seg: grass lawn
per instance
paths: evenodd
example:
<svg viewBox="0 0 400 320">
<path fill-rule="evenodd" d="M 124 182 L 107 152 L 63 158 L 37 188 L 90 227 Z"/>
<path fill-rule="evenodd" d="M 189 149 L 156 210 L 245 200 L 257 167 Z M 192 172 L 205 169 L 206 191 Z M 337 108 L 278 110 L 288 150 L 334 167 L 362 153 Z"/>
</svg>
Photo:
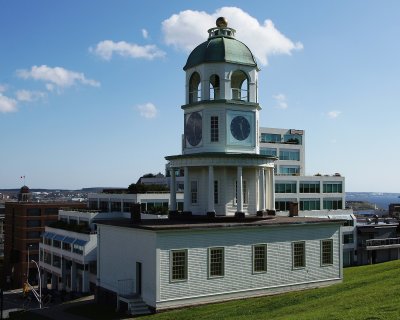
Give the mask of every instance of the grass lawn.
<svg viewBox="0 0 400 320">
<path fill-rule="evenodd" d="M 323 288 L 263 297 L 246 299 L 169 311 L 141 318 L 154 320 L 205 319 L 294 319 L 298 320 L 305 319 L 348 319 L 383 320 L 400 320 L 400 260 L 374 265 L 348 268 L 344 269 L 344 283 Z M 103 312 L 99 310 L 97 315 L 89 318 L 94 319 L 113 319 L 112 315 L 108 318 L 99 317 Z M 84 310 L 74 310 L 74 313 L 81 312 Z M 92 305 L 93 310 L 97 308 Z"/>
</svg>

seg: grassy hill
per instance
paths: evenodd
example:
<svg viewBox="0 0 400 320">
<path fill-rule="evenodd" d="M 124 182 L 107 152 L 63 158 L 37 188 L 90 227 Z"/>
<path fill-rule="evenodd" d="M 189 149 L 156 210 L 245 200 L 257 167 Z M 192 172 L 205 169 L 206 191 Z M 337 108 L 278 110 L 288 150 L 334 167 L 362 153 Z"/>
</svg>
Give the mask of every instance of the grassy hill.
<svg viewBox="0 0 400 320">
<path fill-rule="evenodd" d="M 170 311 L 142 318 L 142 319 L 161 320 L 172 319 L 176 320 L 183 319 L 244 319 L 248 320 L 253 319 L 336 319 L 340 320 L 345 319 L 386 320 L 391 319 L 396 320 L 400 319 L 400 260 L 380 264 L 348 268 L 344 269 L 344 282 L 340 284 L 329 287 L 285 294 L 240 300 Z"/>
</svg>

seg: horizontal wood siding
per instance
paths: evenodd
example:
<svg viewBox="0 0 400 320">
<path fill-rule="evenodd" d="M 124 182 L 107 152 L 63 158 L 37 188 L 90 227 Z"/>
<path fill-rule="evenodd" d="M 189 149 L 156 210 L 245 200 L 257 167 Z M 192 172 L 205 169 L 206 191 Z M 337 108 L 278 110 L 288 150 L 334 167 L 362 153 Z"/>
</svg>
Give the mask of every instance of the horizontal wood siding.
<svg viewBox="0 0 400 320">
<path fill-rule="evenodd" d="M 159 248 L 160 268 L 160 301 L 196 297 L 242 291 L 293 285 L 306 282 L 336 279 L 341 277 L 340 268 L 339 227 L 334 225 L 294 225 L 287 227 L 258 227 L 242 229 L 232 229 L 226 228 L 218 230 L 191 231 L 158 233 L 157 244 Z M 170 249 L 179 249 L 188 248 L 188 280 L 183 282 L 170 282 Z M 208 279 L 207 247 L 225 247 L 225 276 L 221 278 Z M 252 245 L 266 243 L 268 247 L 267 260 L 267 273 L 253 274 L 252 269 Z M 306 265 L 304 269 L 292 270 L 292 241 L 306 241 Z M 320 249 L 320 243 L 321 239 L 333 239 L 334 257 L 332 266 L 321 266 Z"/>
</svg>

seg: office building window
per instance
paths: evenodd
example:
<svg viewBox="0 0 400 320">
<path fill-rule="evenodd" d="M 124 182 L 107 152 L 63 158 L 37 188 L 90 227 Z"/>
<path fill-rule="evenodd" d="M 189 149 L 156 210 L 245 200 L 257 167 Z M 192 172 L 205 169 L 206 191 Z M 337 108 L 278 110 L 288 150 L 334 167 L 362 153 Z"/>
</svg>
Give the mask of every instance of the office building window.
<svg viewBox="0 0 400 320">
<path fill-rule="evenodd" d="M 276 210 L 283 211 L 289 211 L 289 207 L 291 202 L 295 202 L 297 200 L 283 201 L 277 200 L 279 201 L 275 201 L 275 206 Z"/>
<path fill-rule="evenodd" d="M 120 212 L 121 210 L 121 203 L 120 201 L 116 202 L 112 201 L 114 202 L 111 202 L 111 211 L 114 212 Z"/>
<path fill-rule="evenodd" d="M 342 182 L 328 182 L 323 184 L 323 193 L 342 193 Z"/>
<path fill-rule="evenodd" d="M 318 199 L 303 199 L 305 200 L 300 200 L 300 210 L 320 210 L 320 200 Z"/>
<path fill-rule="evenodd" d="M 290 150 L 280 150 L 279 155 L 279 159 L 282 160 L 291 160 L 300 161 L 300 151 L 298 150 L 292 150 L 288 149 Z"/>
<path fill-rule="evenodd" d="M 292 243 L 292 251 L 293 263 L 293 267 L 294 269 L 299 268 L 303 268 L 306 266 L 305 247 L 305 242 L 303 241 L 299 242 L 296 242 Z"/>
<path fill-rule="evenodd" d="M 322 240 L 321 243 L 321 264 L 322 266 L 327 265 L 332 265 L 333 263 L 333 240 L 329 239 L 330 240 Z"/>
<path fill-rule="evenodd" d="M 43 259 L 45 263 L 51 265 L 51 254 L 48 252 L 44 251 L 43 254 Z"/>
<path fill-rule="evenodd" d="M 282 175 L 299 175 L 300 173 L 300 167 L 298 166 L 280 166 L 279 169 L 279 174 Z"/>
<path fill-rule="evenodd" d="M 275 183 L 275 193 L 296 193 L 296 182 L 285 182 L 283 183 Z"/>
<path fill-rule="evenodd" d="M 332 210 L 343 209 L 342 199 L 325 199 L 323 202 L 323 209 Z"/>
<path fill-rule="evenodd" d="M 29 216 L 40 216 L 41 214 L 41 209 L 39 208 L 30 208 L 26 209 L 26 215 Z"/>
<path fill-rule="evenodd" d="M 57 208 L 45 208 L 44 211 L 45 211 L 45 215 L 58 215 L 58 213 L 59 209 Z"/>
<path fill-rule="evenodd" d="M 172 250 L 170 254 L 170 273 L 171 281 L 182 281 L 187 280 L 188 266 L 188 255 L 187 250 Z"/>
<path fill-rule="evenodd" d="M 27 227 L 41 227 L 41 220 L 27 220 L 26 223 Z"/>
<path fill-rule="evenodd" d="M 277 156 L 277 149 L 273 148 L 260 148 L 260 154 L 270 156 Z"/>
<path fill-rule="evenodd" d="M 198 182 L 196 181 L 191 181 L 191 203 L 193 204 L 197 204 L 198 202 Z"/>
<path fill-rule="evenodd" d="M 300 193 L 320 193 L 320 183 L 318 182 L 300 182 L 300 187 L 299 185 Z"/>
<path fill-rule="evenodd" d="M 218 124 L 219 126 L 218 120 L 218 116 L 211 116 L 211 142 L 218 142 L 219 140 L 219 129 Z"/>
<path fill-rule="evenodd" d="M 267 246 L 266 244 L 262 244 L 260 245 L 254 245 L 253 248 L 253 271 L 254 273 L 265 272 L 267 271 Z"/>
<path fill-rule="evenodd" d="M 261 133 L 261 137 L 260 142 L 265 143 L 280 143 L 281 141 L 281 135 L 279 134 L 273 134 L 265 133 Z"/>
<path fill-rule="evenodd" d="M 209 272 L 209 278 L 216 277 L 220 277 L 224 276 L 224 248 L 209 248 L 208 251 Z"/>
<path fill-rule="evenodd" d="M 301 135 L 285 134 L 283 137 L 283 142 L 289 144 L 302 144 L 302 137 Z"/>
</svg>

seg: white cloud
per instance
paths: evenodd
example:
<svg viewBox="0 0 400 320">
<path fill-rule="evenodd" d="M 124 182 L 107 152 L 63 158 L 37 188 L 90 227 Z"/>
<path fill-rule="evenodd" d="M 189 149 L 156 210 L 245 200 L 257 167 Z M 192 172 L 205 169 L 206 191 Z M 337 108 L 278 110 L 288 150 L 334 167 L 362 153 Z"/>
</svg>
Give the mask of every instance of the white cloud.
<svg viewBox="0 0 400 320">
<path fill-rule="evenodd" d="M 327 114 L 329 118 L 334 119 L 338 118 L 341 113 L 343 112 L 340 111 L 335 110 L 328 112 L 328 114 Z"/>
<path fill-rule="evenodd" d="M 155 45 L 149 45 L 141 46 L 134 43 L 130 43 L 123 41 L 115 42 L 110 40 L 106 40 L 98 43 L 95 48 L 89 48 L 89 51 L 99 56 L 105 60 L 110 60 L 114 54 L 126 57 L 135 58 L 141 58 L 149 60 L 152 60 L 156 58 L 160 58 L 165 56 L 165 52 L 161 50 Z"/>
<path fill-rule="evenodd" d="M 7 91 L 7 85 L 4 84 L 0 84 L 0 93 L 5 93 L 3 92 Z"/>
<path fill-rule="evenodd" d="M 16 96 L 17 100 L 21 101 L 30 102 L 38 100 L 45 97 L 46 95 L 46 93 L 38 91 L 20 90 L 19 89 L 16 93 Z"/>
<path fill-rule="evenodd" d="M 286 96 L 283 94 L 277 94 L 279 95 L 275 95 L 274 97 L 276 105 L 275 107 L 281 109 L 287 109 L 288 107 Z"/>
<path fill-rule="evenodd" d="M 208 36 L 206 31 L 210 28 L 215 26 L 215 22 L 218 17 L 223 16 L 227 18 L 228 22 L 228 26 L 237 30 L 236 38 L 246 44 L 262 65 L 268 65 L 268 57 L 272 55 L 285 54 L 289 55 L 295 50 L 301 50 L 304 46 L 299 42 L 295 43 L 284 35 L 276 28 L 271 20 L 266 20 L 261 24 L 253 17 L 239 8 L 235 7 L 222 7 L 211 14 L 201 11 L 186 10 L 172 16 L 162 22 L 162 28 L 166 44 L 173 46 L 179 50 L 190 51 L 197 45 L 206 40 Z"/>
<path fill-rule="evenodd" d="M 147 104 L 139 105 L 136 107 L 139 111 L 141 116 L 149 119 L 152 118 L 156 117 L 157 113 L 157 110 L 154 104 L 150 103 L 145 103 Z"/>
<path fill-rule="evenodd" d="M 61 67 L 56 67 L 52 68 L 45 65 L 39 66 L 32 66 L 30 70 L 20 69 L 22 70 L 17 70 L 17 76 L 24 79 L 31 79 L 43 81 L 47 82 L 46 87 L 48 90 L 52 89 L 56 86 L 59 88 L 64 88 L 69 87 L 78 83 L 97 87 L 101 85 L 97 80 L 87 79 L 83 73 L 68 70 Z"/>
<path fill-rule="evenodd" d="M 149 35 L 147 30 L 146 29 L 142 29 L 142 35 L 144 39 L 148 39 Z"/>
<path fill-rule="evenodd" d="M 0 112 L 3 113 L 13 112 L 17 111 L 17 101 L 11 98 L 9 98 L 5 96 L 0 93 Z"/>
</svg>

